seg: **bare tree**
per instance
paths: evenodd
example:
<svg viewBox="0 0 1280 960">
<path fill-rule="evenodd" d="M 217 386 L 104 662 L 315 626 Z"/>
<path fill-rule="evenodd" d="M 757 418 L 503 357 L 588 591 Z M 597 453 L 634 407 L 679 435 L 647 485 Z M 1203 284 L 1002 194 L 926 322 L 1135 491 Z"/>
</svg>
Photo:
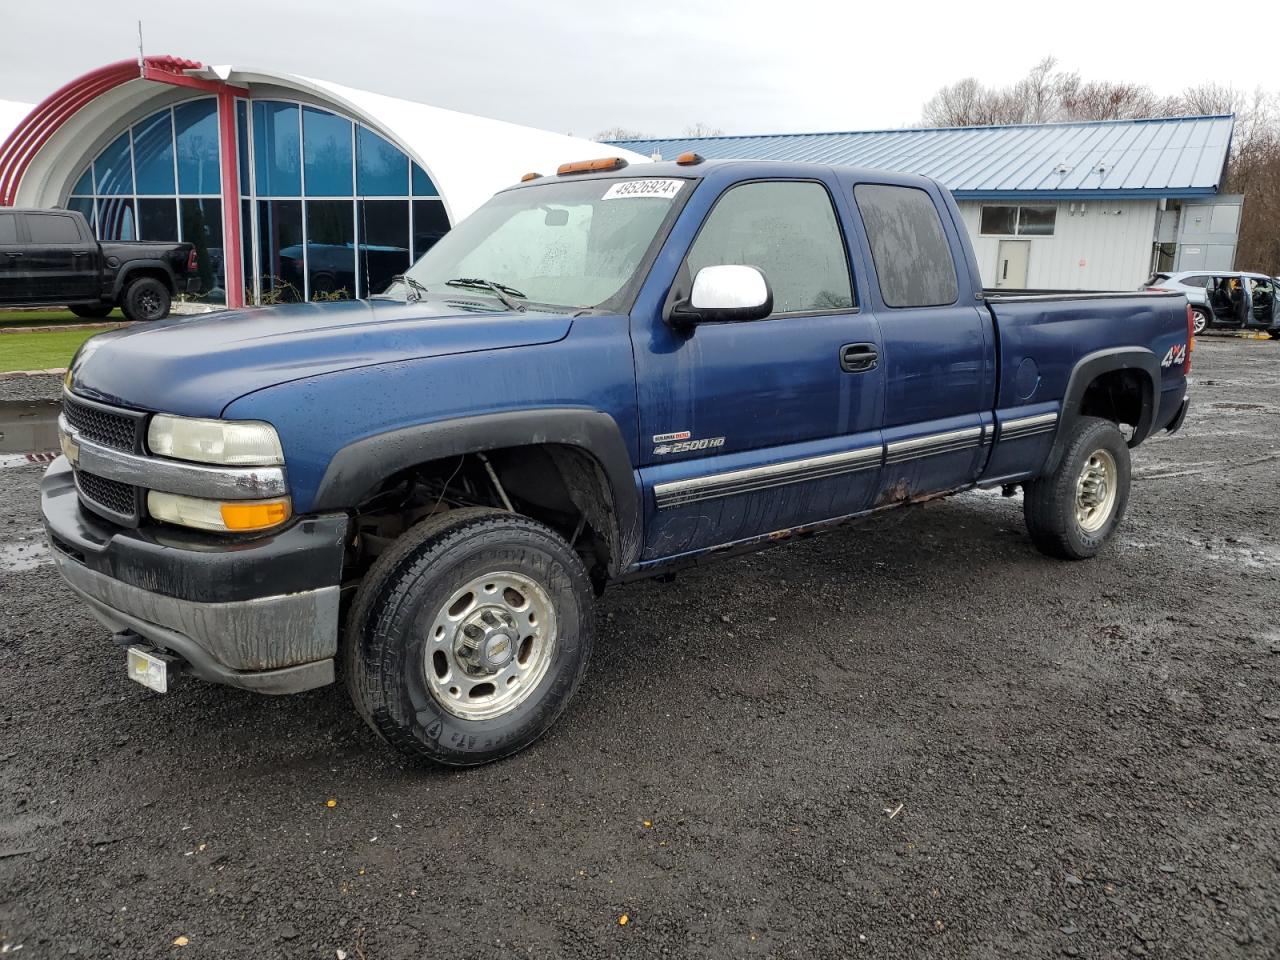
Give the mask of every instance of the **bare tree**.
<svg viewBox="0 0 1280 960">
<path fill-rule="evenodd" d="M 969 76 L 941 89 L 924 105 L 922 119 L 926 125 L 942 127 L 983 125 L 995 122 L 990 116 L 988 90 L 975 78 Z"/>
<path fill-rule="evenodd" d="M 650 138 L 648 134 L 638 130 L 621 126 L 614 126 L 597 132 L 594 139 L 598 141 L 637 140 Z"/>
<path fill-rule="evenodd" d="M 724 130 L 699 121 L 686 127 L 683 134 L 688 137 L 715 137 L 724 135 Z"/>
</svg>

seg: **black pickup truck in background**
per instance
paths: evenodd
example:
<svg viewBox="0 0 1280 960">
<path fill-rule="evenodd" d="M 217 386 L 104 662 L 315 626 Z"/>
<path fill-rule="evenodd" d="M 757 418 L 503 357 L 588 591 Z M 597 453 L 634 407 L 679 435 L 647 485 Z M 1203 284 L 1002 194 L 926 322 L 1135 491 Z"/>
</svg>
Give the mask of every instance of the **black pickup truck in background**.
<svg viewBox="0 0 1280 960">
<path fill-rule="evenodd" d="M 97 242 L 82 213 L 64 210 L 0 209 L 0 306 L 26 306 L 64 305 L 79 317 L 103 318 L 118 306 L 130 321 L 155 321 L 168 316 L 173 296 L 198 290 L 197 257 L 192 243 L 158 242 Z"/>
</svg>

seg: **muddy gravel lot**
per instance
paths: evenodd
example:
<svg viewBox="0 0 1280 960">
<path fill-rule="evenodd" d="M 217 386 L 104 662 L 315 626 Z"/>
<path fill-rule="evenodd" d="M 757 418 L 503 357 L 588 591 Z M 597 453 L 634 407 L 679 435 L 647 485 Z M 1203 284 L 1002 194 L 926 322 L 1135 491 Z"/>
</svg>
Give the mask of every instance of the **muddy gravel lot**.
<svg viewBox="0 0 1280 960">
<path fill-rule="evenodd" d="M 640 583 L 610 591 L 600 606 L 601 639 L 583 689 L 551 736 L 516 758 L 465 773 L 412 766 L 378 744 L 335 687 L 277 700 L 184 680 L 162 697 L 124 679 L 124 658 L 57 579 L 39 543 L 36 466 L 0 458 L 0 944 L 19 958 L 300 957 L 382 960 L 445 957 L 1277 957 L 1280 944 L 1280 343 L 1204 337 L 1195 356 L 1194 406 L 1180 435 L 1156 438 L 1137 451 L 1131 508 L 1117 541 L 1095 561 L 1065 565 L 1037 554 L 1023 530 L 1020 499 L 976 492 L 682 575 L 672 584 Z"/>
</svg>

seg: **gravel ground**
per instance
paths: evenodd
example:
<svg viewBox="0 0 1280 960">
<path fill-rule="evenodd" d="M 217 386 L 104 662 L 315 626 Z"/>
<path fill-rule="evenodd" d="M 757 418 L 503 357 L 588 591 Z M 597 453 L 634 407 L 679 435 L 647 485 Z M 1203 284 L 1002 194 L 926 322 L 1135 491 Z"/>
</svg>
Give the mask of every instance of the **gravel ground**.
<svg viewBox="0 0 1280 960">
<path fill-rule="evenodd" d="M 161 697 L 125 681 L 122 656 L 39 559 L 4 576 L 0 613 L 0 953 L 23 945 L 22 957 L 599 957 L 1276 957 L 1280 952 L 1280 528 L 1280 344 L 1205 337 L 1195 355 L 1195 403 L 1182 434 L 1149 442 L 1136 454 L 1134 499 L 1118 540 L 1096 561 L 1068 565 L 1040 557 L 1026 539 L 1019 500 L 973 493 L 683 575 L 674 584 L 641 583 L 611 591 L 600 606 L 602 640 L 581 693 L 549 738 L 510 761 L 463 773 L 413 767 L 378 745 L 335 688 L 277 700 L 185 681 Z M 37 534 L 36 467 L 0 468 L 0 534 L 7 548 Z"/>
<path fill-rule="evenodd" d="M 0 401 L 56 400 L 61 396 L 62 377 L 49 375 L 0 376 Z M 0 341 L 2 347 L 4 341 Z"/>
</svg>

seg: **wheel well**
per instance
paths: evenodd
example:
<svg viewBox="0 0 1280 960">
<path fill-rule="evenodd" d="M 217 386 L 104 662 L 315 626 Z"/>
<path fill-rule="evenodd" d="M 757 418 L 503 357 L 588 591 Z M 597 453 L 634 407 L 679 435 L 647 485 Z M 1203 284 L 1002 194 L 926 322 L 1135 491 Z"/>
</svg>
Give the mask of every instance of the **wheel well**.
<svg viewBox="0 0 1280 960">
<path fill-rule="evenodd" d="M 175 293 L 175 287 L 171 276 L 161 268 L 148 266 L 135 268 L 129 271 L 122 276 L 120 287 L 121 296 L 135 280 L 148 277 L 157 280 L 169 290 L 170 294 Z"/>
<path fill-rule="evenodd" d="M 613 493 L 602 465 L 589 452 L 569 444 L 541 444 L 494 449 L 424 462 L 389 477 L 355 510 L 354 537 L 345 578 L 359 577 L 385 548 L 409 527 L 428 516 L 467 506 L 486 506 L 511 510 L 547 525 L 564 537 L 582 558 L 598 589 L 617 569 L 621 554 Z"/>
<path fill-rule="evenodd" d="M 1098 376 L 1089 384 L 1082 397 L 1079 411 L 1081 415 L 1096 417 L 1137 428 L 1142 421 L 1144 412 L 1149 409 L 1153 400 L 1151 383 L 1143 371 L 1132 369 L 1111 370 Z"/>
</svg>

